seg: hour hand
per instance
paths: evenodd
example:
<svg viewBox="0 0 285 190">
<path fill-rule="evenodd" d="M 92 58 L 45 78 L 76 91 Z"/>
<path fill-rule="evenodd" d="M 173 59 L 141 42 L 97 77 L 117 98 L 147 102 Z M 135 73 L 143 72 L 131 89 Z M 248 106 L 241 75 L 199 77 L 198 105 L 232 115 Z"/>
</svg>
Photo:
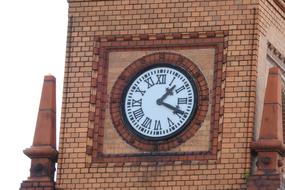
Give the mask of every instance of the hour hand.
<svg viewBox="0 0 285 190">
<path fill-rule="evenodd" d="M 162 105 L 174 111 L 172 112 L 175 114 L 179 113 L 177 114 L 184 114 L 184 112 L 182 110 L 181 111 L 177 105 L 176 107 L 164 102 L 161 102 L 161 106 Z"/>
<path fill-rule="evenodd" d="M 157 103 L 158 105 L 162 105 L 163 100 L 165 100 L 167 96 L 172 95 L 173 95 L 173 91 L 176 86 L 175 85 L 170 88 L 166 88 L 166 91 L 164 95 L 163 93 L 163 96 L 161 98 L 157 99 Z"/>
</svg>

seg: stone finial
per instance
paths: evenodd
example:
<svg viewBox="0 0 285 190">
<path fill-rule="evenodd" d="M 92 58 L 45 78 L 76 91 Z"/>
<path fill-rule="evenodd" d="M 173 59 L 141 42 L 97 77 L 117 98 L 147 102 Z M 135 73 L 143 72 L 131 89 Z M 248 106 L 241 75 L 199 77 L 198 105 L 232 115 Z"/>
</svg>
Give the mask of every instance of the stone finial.
<svg viewBox="0 0 285 190">
<path fill-rule="evenodd" d="M 35 132 L 32 146 L 24 150 L 24 152 L 31 160 L 30 177 L 25 181 L 21 184 L 21 188 L 28 189 L 30 186 L 37 190 L 37 186 L 40 190 L 40 188 L 45 187 L 45 189 L 54 189 L 54 182 L 55 162 L 57 161 L 56 138 L 56 79 L 50 75 L 45 76 L 42 91 Z"/>
<path fill-rule="evenodd" d="M 283 139 L 282 116 L 282 107 L 281 84 L 281 73 L 277 67 L 272 67 L 269 71 L 266 90 L 265 95 L 263 113 L 262 118 L 262 122 L 260 130 L 259 139 L 255 142 L 252 143 L 252 149 L 259 153 L 260 152 L 276 152 L 282 155 L 285 153 L 285 147 L 283 144 Z M 267 158 L 262 160 L 268 160 Z"/>
<path fill-rule="evenodd" d="M 56 80 L 52 75 L 49 75 L 45 76 L 44 81 L 41 98 L 38 115 L 36 127 L 34 137 L 33 143 L 33 147 L 38 146 L 43 146 L 47 145 L 53 147 L 51 148 L 56 148 L 56 88 L 55 90 L 56 84 Z"/>
<path fill-rule="evenodd" d="M 282 116 L 282 99 L 281 74 L 278 68 L 274 67 L 269 70 L 269 72 L 264 102 L 263 116 L 262 119 L 262 123 L 260 131 L 259 140 L 266 139 L 277 140 L 281 142 L 283 142 Z"/>
<path fill-rule="evenodd" d="M 269 71 L 265 95 L 263 112 L 259 138 L 257 141 L 252 143 L 252 149 L 258 153 L 258 173 L 262 174 L 265 173 L 278 173 L 279 164 L 279 155 L 284 155 L 285 151 L 285 147 L 283 143 L 282 113 L 282 107 L 281 84 L 281 75 L 280 70 L 276 67 L 272 67 Z"/>
<path fill-rule="evenodd" d="M 283 143 L 282 115 L 281 82 L 281 75 L 280 70 L 276 67 L 272 67 L 269 71 L 264 101 L 264 105 L 262 118 L 262 122 L 260 130 L 259 139 L 251 144 L 251 149 L 257 153 L 257 171 L 255 175 L 250 176 L 248 183 L 248 190 L 257 190 L 262 188 L 270 190 L 275 190 L 279 188 L 281 183 L 282 177 L 282 162 L 285 151 L 285 147 Z"/>
<path fill-rule="evenodd" d="M 285 147 L 283 143 L 282 113 L 281 74 L 277 67 L 272 67 L 269 71 L 264 101 L 262 120 L 259 137 L 257 141 L 252 143 L 252 149 L 258 153 L 258 163 L 257 165 L 259 174 L 279 173 L 278 169 L 279 170 L 281 162 L 281 156 L 283 156 L 285 152 Z"/>
</svg>

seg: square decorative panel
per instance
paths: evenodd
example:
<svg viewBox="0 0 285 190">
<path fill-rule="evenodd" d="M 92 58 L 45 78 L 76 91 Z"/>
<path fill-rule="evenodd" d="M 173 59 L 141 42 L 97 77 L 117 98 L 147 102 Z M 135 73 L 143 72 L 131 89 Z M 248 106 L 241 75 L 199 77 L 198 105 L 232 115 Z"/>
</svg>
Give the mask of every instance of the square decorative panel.
<svg viewBox="0 0 285 190">
<path fill-rule="evenodd" d="M 109 36 L 97 38 L 94 49 L 94 62 L 93 66 L 94 74 L 92 81 L 93 90 L 91 100 L 96 110 L 90 113 L 91 125 L 89 135 L 93 140 L 93 145 L 88 151 L 92 156 L 94 163 L 109 163 L 146 162 L 158 160 L 165 161 L 215 161 L 219 159 L 217 154 L 220 148 L 219 131 L 221 132 L 223 111 L 220 104 L 223 97 L 222 83 L 223 75 L 222 68 L 224 60 L 225 38 L 225 32 L 212 33 L 166 34 L 155 35 L 125 36 Z"/>
</svg>

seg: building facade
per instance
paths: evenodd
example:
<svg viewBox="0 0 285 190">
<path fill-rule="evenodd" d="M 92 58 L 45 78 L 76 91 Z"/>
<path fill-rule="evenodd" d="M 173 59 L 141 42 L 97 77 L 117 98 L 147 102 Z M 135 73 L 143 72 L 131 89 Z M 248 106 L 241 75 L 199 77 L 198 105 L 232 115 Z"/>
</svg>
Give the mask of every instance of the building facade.
<svg viewBox="0 0 285 190">
<path fill-rule="evenodd" d="M 194 189 L 273 189 L 282 188 L 283 141 L 281 100 L 285 59 L 285 2 L 281 0 L 112 0 L 69 0 L 69 21 L 61 121 L 55 189 L 133 189 Z M 271 99 L 278 107 L 276 113 L 267 116 L 278 123 L 267 123 L 266 113 L 273 113 L 263 102 L 272 95 L 266 93 L 266 89 L 276 84 L 280 86 L 267 91 L 279 93 L 278 97 Z M 261 139 L 273 139 L 269 144 Z M 271 142 L 279 144 L 273 146 Z"/>
</svg>

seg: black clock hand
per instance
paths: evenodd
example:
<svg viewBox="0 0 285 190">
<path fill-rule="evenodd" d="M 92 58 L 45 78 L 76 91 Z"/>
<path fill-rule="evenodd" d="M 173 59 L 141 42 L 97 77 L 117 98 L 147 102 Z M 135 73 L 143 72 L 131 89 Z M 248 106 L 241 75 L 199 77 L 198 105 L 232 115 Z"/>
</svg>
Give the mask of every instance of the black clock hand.
<svg viewBox="0 0 285 190">
<path fill-rule="evenodd" d="M 162 101 L 160 105 L 162 105 L 172 110 L 173 110 L 173 112 L 174 114 L 179 113 L 179 114 L 183 114 L 185 113 L 181 110 L 180 110 L 178 106 L 175 107 L 167 103 L 163 102 Z"/>
<path fill-rule="evenodd" d="M 168 97 L 166 96 L 173 95 L 173 91 L 176 86 L 175 85 L 173 86 L 169 89 L 170 88 L 166 88 L 166 93 L 164 94 L 163 95 L 161 98 L 157 99 L 157 101 L 156 101 L 158 105 L 161 105 L 163 101 L 164 100 Z"/>
</svg>

